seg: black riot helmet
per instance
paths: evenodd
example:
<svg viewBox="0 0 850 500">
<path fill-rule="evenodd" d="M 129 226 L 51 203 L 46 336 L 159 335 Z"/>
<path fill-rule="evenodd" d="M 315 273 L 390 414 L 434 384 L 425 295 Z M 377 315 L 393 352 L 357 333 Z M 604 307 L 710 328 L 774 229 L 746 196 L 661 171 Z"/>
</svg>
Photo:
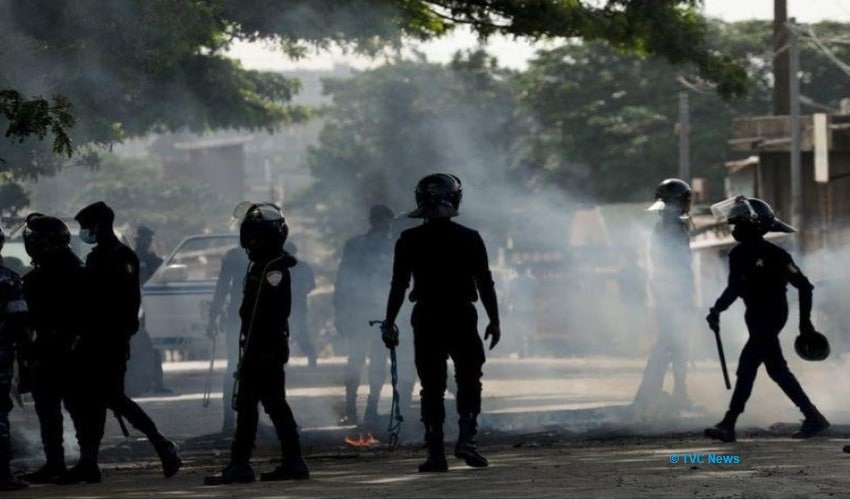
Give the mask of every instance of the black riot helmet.
<svg viewBox="0 0 850 500">
<path fill-rule="evenodd" d="M 655 193 L 655 202 L 646 210 L 653 211 L 672 211 L 680 214 L 687 214 L 690 210 L 692 195 L 692 190 L 688 183 L 678 178 L 670 178 L 662 181 L 657 187 Z"/>
<path fill-rule="evenodd" d="M 794 344 L 794 349 L 801 358 L 808 361 L 821 361 L 827 358 L 830 353 L 830 346 L 827 338 L 822 334 L 818 332 L 810 332 L 812 333 L 801 334 L 796 337 Z"/>
<path fill-rule="evenodd" d="M 66 224 L 58 218 L 44 215 L 39 213 L 33 213 L 27 216 L 23 233 L 23 238 L 25 249 L 28 255 L 37 263 L 50 256 L 58 254 L 70 248 L 70 242 L 71 238 L 70 231 Z"/>
<path fill-rule="evenodd" d="M 430 219 L 454 217 L 458 215 L 458 210 L 462 197 L 462 185 L 460 180 L 457 176 L 450 174 L 438 173 L 426 176 L 419 181 L 416 187 L 415 193 L 417 208 L 407 214 L 410 218 L 421 218 Z"/>
<path fill-rule="evenodd" d="M 742 195 L 713 204 L 711 209 L 717 219 L 724 220 L 737 228 L 749 230 L 762 235 L 768 232 L 779 232 L 792 233 L 796 231 L 793 227 L 778 219 L 769 204 L 759 198 L 750 198 Z"/>
<path fill-rule="evenodd" d="M 92 228 L 97 225 L 105 229 L 107 228 L 111 231 L 115 216 L 113 211 L 104 201 L 98 201 L 87 206 L 78 212 L 74 218 L 83 228 Z"/>
<path fill-rule="evenodd" d="M 237 205 L 234 216 L 241 219 L 240 230 L 240 244 L 247 252 L 250 258 L 254 258 L 274 255 L 282 250 L 283 246 L 287 239 L 289 230 L 282 209 L 271 203 L 258 203 L 244 202 Z"/>
</svg>

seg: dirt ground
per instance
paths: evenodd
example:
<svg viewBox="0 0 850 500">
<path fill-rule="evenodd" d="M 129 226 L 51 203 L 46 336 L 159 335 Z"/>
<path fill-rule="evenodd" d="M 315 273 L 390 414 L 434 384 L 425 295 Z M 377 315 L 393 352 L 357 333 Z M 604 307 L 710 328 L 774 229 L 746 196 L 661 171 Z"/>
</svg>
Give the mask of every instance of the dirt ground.
<svg viewBox="0 0 850 500">
<path fill-rule="evenodd" d="M 445 498 L 662 497 L 732 498 L 737 497 L 846 497 L 850 491 L 850 456 L 840 450 L 847 439 L 820 438 L 804 441 L 773 437 L 751 436 L 730 444 L 716 444 L 694 435 L 664 437 L 591 440 L 560 439 L 556 434 L 514 437 L 513 444 L 506 442 L 482 447 L 492 462 L 488 469 L 472 469 L 452 459 L 447 474 L 420 474 L 415 471 L 422 454 L 418 448 L 407 447 L 391 452 L 385 450 L 354 452 L 345 449 L 314 452 L 308 458 L 313 474 L 309 481 L 266 483 L 213 487 L 202 486 L 202 478 L 224 462 L 208 453 L 187 455 L 184 468 L 174 479 L 162 479 L 156 462 L 105 462 L 103 484 L 67 487 L 33 486 L 15 495 L 27 498 L 64 497 L 197 497 Z M 256 471 L 274 468 L 270 449 L 254 461 Z M 709 463 L 713 456 L 739 457 L 739 464 Z M 671 455 L 676 455 L 681 462 L 672 464 Z"/>
</svg>

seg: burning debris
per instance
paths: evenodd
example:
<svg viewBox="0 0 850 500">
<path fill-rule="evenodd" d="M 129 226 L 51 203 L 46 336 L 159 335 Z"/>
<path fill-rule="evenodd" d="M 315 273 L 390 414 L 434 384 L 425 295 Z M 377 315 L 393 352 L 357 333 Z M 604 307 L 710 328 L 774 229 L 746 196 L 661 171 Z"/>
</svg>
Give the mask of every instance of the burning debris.
<svg viewBox="0 0 850 500">
<path fill-rule="evenodd" d="M 369 448 L 376 447 L 382 443 L 369 431 L 364 439 L 363 433 L 358 434 L 357 438 L 346 436 L 343 441 L 348 445 L 352 447 L 359 448 Z"/>
</svg>

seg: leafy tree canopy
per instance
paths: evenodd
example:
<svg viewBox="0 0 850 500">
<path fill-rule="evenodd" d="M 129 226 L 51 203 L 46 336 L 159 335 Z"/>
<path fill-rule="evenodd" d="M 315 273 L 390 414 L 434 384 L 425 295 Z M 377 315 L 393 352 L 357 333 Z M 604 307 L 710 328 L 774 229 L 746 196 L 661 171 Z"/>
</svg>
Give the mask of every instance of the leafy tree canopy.
<svg viewBox="0 0 850 500">
<path fill-rule="evenodd" d="M 0 128 L 8 130 L 8 140 L 0 143 L 0 157 L 7 161 L 0 167 L 17 178 L 50 174 L 58 168 L 57 159 L 50 159 L 51 148 L 67 153 L 69 145 L 108 145 L 127 137 L 160 130 L 226 128 L 270 128 L 282 122 L 304 118 L 306 111 L 289 103 L 299 83 L 276 74 L 246 70 L 222 53 L 234 39 L 274 40 L 292 57 L 303 55 L 305 44 L 323 47 L 335 42 L 368 52 L 397 43 L 404 37 L 423 38 L 442 35 L 460 25 L 467 25 L 484 37 L 496 33 L 534 38 L 571 37 L 608 41 L 617 48 L 666 57 L 675 64 L 693 63 L 699 74 L 717 83 L 722 96 L 741 95 L 747 79 L 738 66 L 709 47 L 705 23 L 696 12 L 697 0 L 610 0 L 606 1 L 548 0 L 517 2 L 510 0 L 284 0 L 210 0 L 188 1 L 158 0 L 34 0 L 23 2 L 0 0 L 0 89 L 14 89 L 28 106 L 4 107 Z M 45 137 L 45 130 L 55 137 L 51 145 L 19 145 L 22 133 Z M 63 113 L 70 110 L 66 103 L 73 104 L 74 128 Z"/>
</svg>

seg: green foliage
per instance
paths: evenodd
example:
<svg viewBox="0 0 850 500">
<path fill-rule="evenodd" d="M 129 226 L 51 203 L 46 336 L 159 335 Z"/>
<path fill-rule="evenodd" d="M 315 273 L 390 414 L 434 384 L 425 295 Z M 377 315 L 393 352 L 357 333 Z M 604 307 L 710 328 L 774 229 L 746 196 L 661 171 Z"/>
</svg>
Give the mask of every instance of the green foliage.
<svg viewBox="0 0 850 500">
<path fill-rule="evenodd" d="M 98 200 L 103 200 L 116 211 L 116 225 L 129 228 L 131 237 L 139 223 L 153 227 L 165 248 L 172 248 L 184 235 L 201 233 L 208 231 L 228 231 L 227 217 L 220 214 L 229 214 L 233 208 L 226 204 L 206 185 L 195 180 L 163 177 L 162 165 L 158 161 L 122 159 L 108 154 L 97 171 L 79 168 L 69 169 L 55 178 L 38 183 L 32 196 L 34 205 L 40 211 L 64 217 L 71 217 L 84 206 Z"/>
<path fill-rule="evenodd" d="M 53 152 L 72 156 L 72 145 L 67 131 L 74 123 L 71 104 L 66 97 L 59 95 L 53 97 L 52 103 L 41 97 L 27 99 L 15 90 L 7 89 L 0 89 L 0 113 L 8 122 L 4 137 L 16 140 L 20 143 L 30 136 L 35 136 L 42 141 L 50 132 L 54 138 L 52 145 Z"/>
</svg>

